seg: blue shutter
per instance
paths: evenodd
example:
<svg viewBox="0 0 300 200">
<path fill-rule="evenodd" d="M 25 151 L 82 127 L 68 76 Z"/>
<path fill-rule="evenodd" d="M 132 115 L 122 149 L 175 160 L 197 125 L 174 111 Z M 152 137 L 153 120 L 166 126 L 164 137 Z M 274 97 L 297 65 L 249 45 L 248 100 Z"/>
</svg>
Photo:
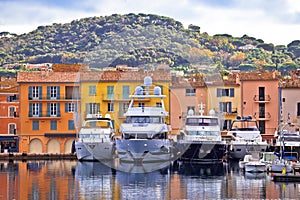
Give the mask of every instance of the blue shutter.
<svg viewBox="0 0 300 200">
<path fill-rule="evenodd" d="M 39 93 L 39 99 L 42 99 L 42 86 L 40 86 L 38 87 Z"/>
<path fill-rule="evenodd" d="M 219 102 L 219 111 L 222 112 L 223 112 L 223 103 L 221 102 Z"/>
<path fill-rule="evenodd" d="M 42 117 L 42 103 L 39 103 L 39 117 Z"/>
<path fill-rule="evenodd" d="M 57 103 L 57 116 L 60 117 L 61 116 L 60 109 L 60 103 Z"/>
<path fill-rule="evenodd" d="M 32 98 L 32 86 L 29 86 L 29 88 L 28 99 L 31 100 Z"/>
<path fill-rule="evenodd" d="M 29 106 L 29 117 L 32 117 L 32 103 L 30 103 Z"/>
<path fill-rule="evenodd" d="M 74 130 L 74 121 L 72 120 L 68 120 L 68 130 Z"/>
<path fill-rule="evenodd" d="M 50 93 L 51 87 L 49 86 L 47 86 L 47 99 L 50 99 Z"/>
<path fill-rule="evenodd" d="M 234 88 L 230 88 L 230 97 L 234 97 Z"/>
<path fill-rule="evenodd" d="M 50 103 L 47 103 L 47 117 L 50 117 Z"/>
<path fill-rule="evenodd" d="M 67 114 L 68 110 L 68 103 L 65 103 L 65 111 Z"/>
<path fill-rule="evenodd" d="M 79 104 L 75 103 L 75 112 L 79 111 L 78 110 L 78 105 Z"/>
<path fill-rule="evenodd" d="M 232 102 L 228 102 L 228 112 L 231 113 L 232 113 Z"/>
<path fill-rule="evenodd" d="M 60 86 L 57 86 L 57 99 L 60 99 Z"/>
<path fill-rule="evenodd" d="M 219 88 L 217 88 L 217 97 L 221 97 L 221 89 Z"/>
</svg>

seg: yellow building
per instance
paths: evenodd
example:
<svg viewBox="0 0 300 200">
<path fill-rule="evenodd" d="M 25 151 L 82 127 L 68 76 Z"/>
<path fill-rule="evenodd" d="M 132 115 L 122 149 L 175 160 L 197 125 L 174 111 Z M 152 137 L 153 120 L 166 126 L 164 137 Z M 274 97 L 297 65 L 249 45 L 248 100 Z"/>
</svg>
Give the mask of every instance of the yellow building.
<svg viewBox="0 0 300 200">
<path fill-rule="evenodd" d="M 19 85 L 20 108 L 19 111 L 20 115 L 19 134 L 19 152 L 23 153 L 70 153 L 72 145 L 76 135 L 75 124 L 75 117 L 74 113 L 77 111 L 79 98 L 78 93 L 79 89 L 77 72 L 63 72 L 42 71 L 38 72 L 18 72 L 17 81 Z"/>
<path fill-rule="evenodd" d="M 221 129 L 225 130 L 229 129 L 232 122 L 241 112 L 240 110 L 241 106 L 241 92 L 240 85 L 237 78 L 238 74 L 233 74 L 219 80 L 215 80 L 211 82 L 207 81 L 206 84 L 208 89 L 207 100 L 207 111 L 212 109 L 216 111 L 222 118 L 223 123 Z"/>
<path fill-rule="evenodd" d="M 90 72 L 86 71 L 80 73 L 80 84 L 81 106 L 81 119 L 85 118 L 87 114 L 100 114 L 104 117 L 108 113 L 113 121 L 114 127 L 117 132 L 121 124 L 125 118 L 124 115 L 129 105 L 129 95 L 133 94 L 136 87 L 143 84 L 145 76 L 151 76 L 154 86 L 160 86 L 162 89 L 162 94 L 166 95 L 164 102 L 167 111 L 170 111 L 169 94 L 170 75 L 168 71 L 162 70 L 145 72 L 141 70 L 142 71 L 112 71 Z M 145 104 L 152 103 L 149 99 L 144 99 Z M 166 123 L 170 123 L 170 118 L 168 118 Z"/>
</svg>

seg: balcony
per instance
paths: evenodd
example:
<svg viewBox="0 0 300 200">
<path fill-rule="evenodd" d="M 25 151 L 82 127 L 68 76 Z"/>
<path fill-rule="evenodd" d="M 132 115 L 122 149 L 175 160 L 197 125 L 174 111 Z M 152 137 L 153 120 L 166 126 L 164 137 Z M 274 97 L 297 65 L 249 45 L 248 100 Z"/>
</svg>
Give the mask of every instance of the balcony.
<svg viewBox="0 0 300 200">
<path fill-rule="evenodd" d="M 59 97 L 61 98 L 44 98 L 46 97 L 40 98 L 30 98 L 29 96 L 28 100 L 31 102 L 42 102 L 40 101 L 47 102 L 51 102 L 49 101 L 54 102 L 59 101 L 59 102 L 63 101 L 68 102 L 72 101 L 76 101 L 80 100 L 80 97 L 68 97 L 68 96 L 64 98 Z"/>
<path fill-rule="evenodd" d="M 271 114 L 269 112 L 263 113 L 255 112 L 254 114 L 254 118 L 259 121 L 266 121 L 271 120 Z"/>
<path fill-rule="evenodd" d="M 62 116 L 58 113 L 57 115 L 51 115 L 48 113 L 44 113 L 37 115 L 32 115 L 30 112 L 28 115 L 29 119 L 60 119 L 61 117 Z"/>
<path fill-rule="evenodd" d="M 118 94 L 112 95 L 102 94 L 101 97 L 104 103 L 105 102 L 129 102 L 130 100 L 128 95 L 128 98 L 123 98 L 123 95 L 122 94 Z M 150 100 L 149 98 L 145 98 L 143 99 L 139 99 L 139 101 L 149 102 Z"/>
<path fill-rule="evenodd" d="M 258 95 L 255 95 L 253 98 L 254 102 L 259 103 L 267 103 L 271 101 L 271 99 L 270 95 L 266 95 L 262 96 Z"/>
</svg>

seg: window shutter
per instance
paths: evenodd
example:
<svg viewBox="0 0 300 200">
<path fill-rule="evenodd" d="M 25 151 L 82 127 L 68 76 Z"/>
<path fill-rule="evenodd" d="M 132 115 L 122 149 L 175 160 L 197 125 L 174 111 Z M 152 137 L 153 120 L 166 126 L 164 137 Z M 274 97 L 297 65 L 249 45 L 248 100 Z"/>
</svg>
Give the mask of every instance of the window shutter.
<svg viewBox="0 0 300 200">
<path fill-rule="evenodd" d="M 232 102 L 228 102 L 228 112 L 231 113 L 232 113 Z"/>
<path fill-rule="evenodd" d="M 51 87 L 49 86 L 47 86 L 47 99 L 50 99 L 50 93 Z"/>
<path fill-rule="evenodd" d="M 42 103 L 39 103 L 39 117 L 42 117 Z"/>
<path fill-rule="evenodd" d="M 68 104 L 70 103 L 65 103 L 65 111 L 67 114 L 68 110 Z"/>
<path fill-rule="evenodd" d="M 221 97 L 221 89 L 219 88 L 217 88 L 217 97 Z"/>
<path fill-rule="evenodd" d="M 60 99 L 60 86 L 57 86 L 57 99 Z"/>
<path fill-rule="evenodd" d="M 29 88 L 28 99 L 31 100 L 32 98 L 32 86 L 29 86 Z"/>
<path fill-rule="evenodd" d="M 42 99 L 42 86 L 40 86 L 38 87 L 39 93 L 39 99 Z"/>
<path fill-rule="evenodd" d="M 75 112 L 79 111 L 78 110 L 78 105 L 79 104 L 75 103 Z"/>
<path fill-rule="evenodd" d="M 223 103 L 221 102 L 219 102 L 219 111 L 222 112 L 223 112 Z"/>
<path fill-rule="evenodd" d="M 57 116 L 60 117 L 61 116 L 60 111 L 60 103 L 57 103 Z"/>
<path fill-rule="evenodd" d="M 29 106 L 29 117 L 32 117 L 32 103 L 30 103 Z"/>
<path fill-rule="evenodd" d="M 47 117 L 50 117 L 50 103 L 47 103 Z"/>
<path fill-rule="evenodd" d="M 234 88 L 230 88 L 230 97 L 234 97 Z"/>
</svg>

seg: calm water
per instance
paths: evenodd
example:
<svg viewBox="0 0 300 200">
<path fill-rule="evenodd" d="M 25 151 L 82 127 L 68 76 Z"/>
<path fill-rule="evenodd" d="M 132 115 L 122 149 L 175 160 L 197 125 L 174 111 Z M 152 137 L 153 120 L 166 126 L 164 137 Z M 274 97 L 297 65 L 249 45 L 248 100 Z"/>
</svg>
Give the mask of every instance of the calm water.
<svg viewBox="0 0 300 200">
<path fill-rule="evenodd" d="M 35 162 L 4 162 L 0 163 L 0 199 L 99 199 L 208 199 L 300 199 L 300 184 L 290 183 L 274 183 L 270 178 L 268 174 L 244 174 L 238 170 L 238 163 L 228 163 L 209 165 L 183 164 L 173 164 L 162 169 L 146 173 L 141 173 L 156 167 L 154 166 L 122 166 L 122 171 L 113 169 L 99 162 L 56 161 L 41 161 Z"/>
</svg>

